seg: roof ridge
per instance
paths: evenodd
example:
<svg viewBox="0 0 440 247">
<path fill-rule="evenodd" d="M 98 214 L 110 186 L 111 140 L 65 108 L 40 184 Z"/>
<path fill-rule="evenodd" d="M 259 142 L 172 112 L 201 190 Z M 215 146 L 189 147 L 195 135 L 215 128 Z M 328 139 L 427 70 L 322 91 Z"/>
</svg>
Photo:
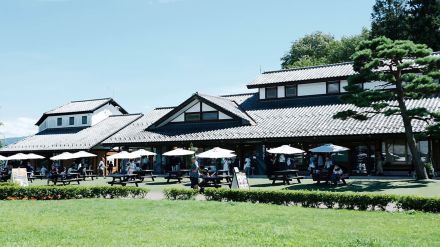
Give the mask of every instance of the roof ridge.
<svg viewBox="0 0 440 247">
<path fill-rule="evenodd" d="M 78 100 L 70 101 L 70 103 L 86 102 L 91 101 L 106 100 L 113 100 L 113 98 L 109 97 L 105 98 L 100 98 L 92 99 L 82 100 Z"/>
<path fill-rule="evenodd" d="M 243 93 L 235 94 L 221 95 L 218 97 L 229 97 L 238 96 L 253 95 L 257 93 L 258 92 L 255 92 L 251 93 Z"/>
<path fill-rule="evenodd" d="M 115 117 L 128 116 L 143 115 L 143 113 L 132 113 L 128 114 L 117 114 L 109 116 L 110 117 Z"/>
<path fill-rule="evenodd" d="M 296 68 L 282 69 L 278 70 L 266 71 L 261 74 L 267 74 L 284 72 L 293 71 L 310 69 L 319 68 L 336 66 L 349 64 L 353 64 L 353 62 L 349 61 L 348 62 L 344 62 L 328 64 L 318 65 L 312 66 L 308 66 Z"/>
<path fill-rule="evenodd" d="M 177 106 L 167 106 L 163 107 L 158 107 L 154 108 L 154 110 L 158 110 L 171 109 L 175 108 Z"/>
</svg>

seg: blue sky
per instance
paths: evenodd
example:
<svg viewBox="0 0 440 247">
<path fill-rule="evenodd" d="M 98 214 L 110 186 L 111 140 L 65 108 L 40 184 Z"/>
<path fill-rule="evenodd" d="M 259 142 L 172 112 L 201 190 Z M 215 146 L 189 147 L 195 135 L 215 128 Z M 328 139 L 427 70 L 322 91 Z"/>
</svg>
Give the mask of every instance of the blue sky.
<svg viewBox="0 0 440 247">
<path fill-rule="evenodd" d="M 245 85 L 259 74 L 260 68 L 264 70 L 280 69 L 280 58 L 289 48 L 291 42 L 307 33 L 321 31 L 334 34 L 336 38 L 359 33 L 362 27 L 369 27 L 371 10 L 374 0 L 309 0 L 305 1 L 281 0 L 224 0 L 220 1 L 200 0 L 1 0 L 0 8 L 0 119 L 5 125 L 0 128 L 0 138 L 31 134 L 37 130 L 32 126 L 42 113 L 72 100 L 113 97 L 131 113 L 145 112 L 155 107 L 176 105 L 197 91 L 215 95 L 248 92 Z"/>
</svg>

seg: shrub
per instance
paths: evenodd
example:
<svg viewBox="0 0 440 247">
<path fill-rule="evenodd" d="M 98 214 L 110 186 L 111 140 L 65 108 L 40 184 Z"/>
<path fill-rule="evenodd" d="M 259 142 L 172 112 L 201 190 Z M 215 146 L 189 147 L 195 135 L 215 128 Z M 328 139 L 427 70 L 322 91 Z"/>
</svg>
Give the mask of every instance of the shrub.
<svg viewBox="0 0 440 247">
<path fill-rule="evenodd" d="M 392 205 L 405 210 L 415 210 L 429 212 L 440 212 L 440 198 L 435 197 L 404 196 L 366 193 L 332 192 L 304 191 L 299 190 L 295 191 L 255 190 L 246 191 L 242 190 L 216 189 L 208 188 L 203 192 L 207 200 L 218 201 L 250 202 L 257 203 L 266 203 L 282 205 L 291 205 L 291 204 L 317 208 L 324 205 L 328 208 L 354 209 L 361 210 L 385 210 L 388 205 Z"/>
<path fill-rule="evenodd" d="M 168 188 L 163 190 L 166 198 L 169 200 L 193 200 L 198 193 L 198 190 L 192 189 L 182 189 L 172 188 Z"/>
<path fill-rule="evenodd" d="M 149 189 L 133 187 L 120 187 L 98 186 L 91 187 L 85 186 L 81 187 L 67 186 L 63 187 L 41 186 L 31 186 L 27 187 L 11 186 L 0 186 L 0 200 L 20 200 L 24 199 L 47 200 L 72 199 L 91 198 L 124 198 L 129 197 L 133 198 L 138 197 L 145 197 Z"/>
<path fill-rule="evenodd" d="M 20 186 L 16 183 L 12 182 L 0 182 L 0 187 L 5 186 Z"/>
</svg>

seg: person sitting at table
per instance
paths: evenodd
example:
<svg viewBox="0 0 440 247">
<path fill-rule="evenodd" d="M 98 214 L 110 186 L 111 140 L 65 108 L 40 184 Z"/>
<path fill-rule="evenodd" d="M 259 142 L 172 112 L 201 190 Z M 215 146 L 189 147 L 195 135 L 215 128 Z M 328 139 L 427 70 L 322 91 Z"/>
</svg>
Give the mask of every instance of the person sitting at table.
<svg viewBox="0 0 440 247">
<path fill-rule="evenodd" d="M 70 176 L 71 174 L 76 172 L 75 167 L 73 164 L 68 168 L 67 173 L 67 175 Z"/>
<path fill-rule="evenodd" d="M 45 166 L 41 166 L 43 167 L 40 169 L 40 175 L 46 177 L 48 172 L 48 170 Z"/>
<path fill-rule="evenodd" d="M 325 169 L 330 170 L 332 168 L 333 164 L 333 163 L 332 159 L 328 156 L 326 157 L 325 166 L 324 164 Z"/>
<path fill-rule="evenodd" d="M 343 170 L 337 165 L 335 165 L 332 173 L 331 180 L 334 185 L 337 185 L 338 182 L 343 173 Z"/>
</svg>

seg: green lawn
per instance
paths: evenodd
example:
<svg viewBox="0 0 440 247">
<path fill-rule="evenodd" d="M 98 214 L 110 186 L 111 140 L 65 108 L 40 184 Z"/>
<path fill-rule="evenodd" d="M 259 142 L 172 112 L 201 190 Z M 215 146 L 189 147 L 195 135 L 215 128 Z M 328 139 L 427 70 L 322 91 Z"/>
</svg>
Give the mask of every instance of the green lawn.
<svg viewBox="0 0 440 247">
<path fill-rule="evenodd" d="M 249 182 L 251 185 L 252 189 L 282 189 L 297 190 L 297 189 L 306 190 L 342 191 L 341 192 L 347 191 L 380 193 L 408 195 L 436 196 L 440 196 L 440 180 L 418 181 L 411 179 L 354 179 L 348 180 L 348 185 L 335 187 L 323 185 L 318 186 L 310 179 L 305 179 L 302 184 L 282 185 L 278 183 L 274 187 L 268 179 L 258 178 L 250 178 Z M 143 187 L 147 187 L 152 191 L 161 191 L 165 188 L 177 187 L 178 188 L 188 188 L 190 184 L 188 179 L 184 179 L 182 184 L 173 183 L 168 185 L 163 178 L 157 178 L 155 182 L 148 181 L 139 185 Z M 99 178 L 98 180 L 82 182 L 82 185 L 109 185 L 106 183 L 108 179 Z M 46 180 L 36 180 L 32 185 L 37 185 L 46 184 Z"/>
<path fill-rule="evenodd" d="M 440 246 L 440 214 L 414 213 L 362 212 L 343 210 L 311 209 L 307 208 L 243 203 L 227 203 L 195 201 L 108 200 L 96 199 L 92 200 L 48 201 L 0 201 L 0 242 L 2 246 L 177 246 Z"/>
</svg>

